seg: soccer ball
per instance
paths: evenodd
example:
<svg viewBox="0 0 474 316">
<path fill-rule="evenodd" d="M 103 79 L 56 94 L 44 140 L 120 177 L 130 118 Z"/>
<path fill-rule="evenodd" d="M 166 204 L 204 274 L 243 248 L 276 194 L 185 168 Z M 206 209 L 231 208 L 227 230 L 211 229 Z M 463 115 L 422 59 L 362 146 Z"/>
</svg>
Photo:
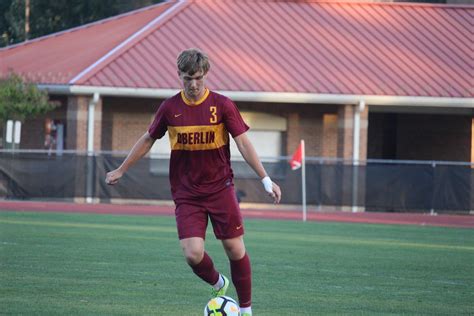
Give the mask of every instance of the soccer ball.
<svg viewBox="0 0 474 316">
<path fill-rule="evenodd" d="M 238 305 L 235 300 L 227 296 L 219 296 L 214 298 L 209 301 L 205 307 L 204 312 L 204 316 L 240 316 L 240 309 Z"/>
</svg>

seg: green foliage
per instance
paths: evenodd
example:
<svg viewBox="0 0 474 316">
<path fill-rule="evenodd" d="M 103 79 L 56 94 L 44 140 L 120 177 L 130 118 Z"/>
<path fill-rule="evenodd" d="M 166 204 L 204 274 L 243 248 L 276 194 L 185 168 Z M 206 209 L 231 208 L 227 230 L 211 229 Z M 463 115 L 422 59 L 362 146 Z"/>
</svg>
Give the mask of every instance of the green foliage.
<svg viewBox="0 0 474 316">
<path fill-rule="evenodd" d="M 46 0 L 30 0 L 30 39 L 71 28 L 102 19 L 152 4 L 161 2 L 162 0 L 60 0 L 53 1 Z M 25 0 L 0 0 L 0 47 L 20 42 L 25 40 L 25 33 L 24 29 L 25 19 L 24 15 L 25 11 Z"/>
<path fill-rule="evenodd" d="M 54 109 L 57 105 L 49 101 L 47 93 L 38 89 L 35 85 L 25 82 L 20 76 L 13 74 L 5 79 L 0 79 L 0 121 L 3 122 L 9 119 L 14 119 L 23 121 L 27 118 L 48 112 Z"/>
</svg>

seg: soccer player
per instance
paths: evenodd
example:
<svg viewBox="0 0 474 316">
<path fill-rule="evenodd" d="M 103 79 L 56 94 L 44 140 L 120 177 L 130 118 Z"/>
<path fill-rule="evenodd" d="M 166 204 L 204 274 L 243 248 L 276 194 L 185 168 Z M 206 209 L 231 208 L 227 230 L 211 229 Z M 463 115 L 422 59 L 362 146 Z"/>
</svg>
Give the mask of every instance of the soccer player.
<svg viewBox="0 0 474 316">
<path fill-rule="evenodd" d="M 242 156 L 260 178 L 265 190 L 275 203 L 280 203 L 281 191 L 278 185 L 273 182 L 267 174 L 246 134 L 249 128 L 243 120 L 235 104 L 229 98 L 206 89 L 205 82 L 210 66 L 208 56 L 199 49 L 188 49 L 181 52 L 177 59 L 178 74 L 184 89 L 161 104 L 149 129 L 135 144 L 122 164 L 115 170 L 108 172 L 105 180 L 107 184 L 116 184 L 126 171 L 150 150 L 155 141 L 163 137 L 168 131 L 171 147 L 170 170 L 169 174 L 172 196 L 176 206 L 175 212 L 178 234 L 183 252 L 187 262 L 196 275 L 212 286 L 212 296 L 225 295 L 230 281 L 217 271 L 210 256 L 204 250 L 205 232 L 210 218 L 216 238 L 221 241 L 230 262 L 231 278 L 237 293 L 242 315 L 251 316 L 251 264 L 243 241 L 244 227 L 233 184 L 233 174 L 230 162 L 229 134 L 233 137 Z"/>
</svg>

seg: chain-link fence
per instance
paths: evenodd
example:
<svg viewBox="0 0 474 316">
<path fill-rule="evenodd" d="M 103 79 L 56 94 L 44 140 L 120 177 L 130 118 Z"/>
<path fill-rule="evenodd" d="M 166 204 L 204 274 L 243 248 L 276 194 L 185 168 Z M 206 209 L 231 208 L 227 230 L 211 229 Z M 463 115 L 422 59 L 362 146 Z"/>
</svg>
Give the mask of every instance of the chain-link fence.
<svg viewBox="0 0 474 316">
<path fill-rule="evenodd" d="M 371 211 L 422 212 L 446 212 L 467 213 L 474 208 L 474 178 L 473 165 L 466 163 L 423 161 L 398 161 L 376 160 L 361 161 L 354 165 L 351 161 L 336 159 L 313 158 L 309 157 L 306 161 L 306 182 L 307 204 L 316 208 L 335 207 L 356 207 Z M 118 185 L 112 186 L 106 185 L 104 181 L 106 172 L 119 166 L 125 157 L 125 153 L 102 152 L 91 155 L 73 151 L 52 152 L 38 151 L 1 151 L 0 156 L 0 198 L 18 200 L 71 200 L 79 198 L 105 202 L 115 199 L 134 200 L 171 200 L 168 178 L 168 169 L 169 159 L 162 157 L 144 158 L 131 168 Z M 282 204 L 301 204 L 302 198 L 301 169 L 294 171 L 289 168 L 288 157 L 263 159 L 266 170 L 275 182 L 281 186 L 283 193 Z M 268 203 L 269 201 L 254 173 L 244 161 L 233 161 L 234 180 L 237 194 L 242 202 L 257 203 Z"/>
</svg>

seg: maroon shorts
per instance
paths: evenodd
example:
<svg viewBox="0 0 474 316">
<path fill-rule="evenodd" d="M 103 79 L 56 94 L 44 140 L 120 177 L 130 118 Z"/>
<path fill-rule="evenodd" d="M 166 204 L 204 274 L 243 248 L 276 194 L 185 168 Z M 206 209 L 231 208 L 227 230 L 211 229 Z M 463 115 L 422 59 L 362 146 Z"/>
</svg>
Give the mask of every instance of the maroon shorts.
<svg viewBox="0 0 474 316">
<path fill-rule="evenodd" d="M 205 239 L 206 231 L 208 223 L 208 217 L 210 218 L 216 239 L 229 239 L 244 235 L 243 221 L 235 192 L 233 187 L 229 187 L 204 199 L 180 201 L 176 202 L 176 208 L 175 212 L 179 239 L 183 239 L 193 237 L 200 237 Z"/>
</svg>

